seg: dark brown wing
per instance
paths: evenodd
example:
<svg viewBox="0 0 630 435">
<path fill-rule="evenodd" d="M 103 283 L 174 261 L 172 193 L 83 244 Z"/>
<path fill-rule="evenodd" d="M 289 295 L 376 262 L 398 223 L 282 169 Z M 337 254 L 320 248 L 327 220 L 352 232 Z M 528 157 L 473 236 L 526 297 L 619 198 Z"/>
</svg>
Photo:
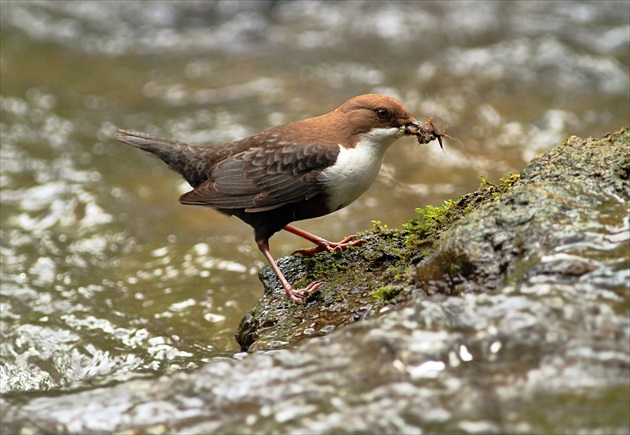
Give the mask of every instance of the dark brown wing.
<svg viewBox="0 0 630 435">
<path fill-rule="evenodd" d="M 335 162 L 339 151 L 338 146 L 305 146 L 292 143 L 280 143 L 252 148 L 230 156 L 213 166 L 209 172 L 209 179 L 190 192 L 180 196 L 180 203 L 192 205 L 205 205 L 221 209 L 244 209 L 248 212 L 260 212 L 311 199 L 321 193 L 324 186 L 316 180 L 322 170 Z"/>
</svg>

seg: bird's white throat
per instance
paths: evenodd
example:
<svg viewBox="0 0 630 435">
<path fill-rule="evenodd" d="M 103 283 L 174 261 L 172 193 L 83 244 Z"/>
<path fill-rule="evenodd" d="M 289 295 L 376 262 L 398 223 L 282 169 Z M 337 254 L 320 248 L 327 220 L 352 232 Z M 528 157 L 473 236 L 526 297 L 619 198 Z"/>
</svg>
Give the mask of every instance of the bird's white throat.
<svg viewBox="0 0 630 435">
<path fill-rule="evenodd" d="M 362 136 L 359 142 L 352 148 L 346 148 L 340 145 L 340 152 L 335 163 L 321 173 L 321 180 L 327 184 L 328 204 L 331 210 L 337 210 L 350 204 L 369 188 L 377 176 L 381 166 L 385 152 L 397 139 L 398 128 L 390 128 L 386 129 L 373 129 Z"/>
</svg>

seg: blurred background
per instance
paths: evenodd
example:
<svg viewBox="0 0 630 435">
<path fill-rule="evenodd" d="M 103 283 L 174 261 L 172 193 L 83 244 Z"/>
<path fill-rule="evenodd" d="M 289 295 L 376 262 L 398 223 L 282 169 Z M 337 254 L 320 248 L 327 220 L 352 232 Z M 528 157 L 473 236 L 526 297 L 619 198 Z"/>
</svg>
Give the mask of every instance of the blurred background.
<svg viewBox="0 0 630 435">
<path fill-rule="evenodd" d="M 118 128 L 131 128 L 195 144 L 214 144 L 239 139 L 265 128 L 329 112 L 354 95 L 373 92 L 398 97 L 419 120 L 438 119 L 457 140 L 446 140 L 444 153 L 435 142 L 421 146 L 412 138 L 401 139 L 389 152 L 377 183 L 353 205 L 333 215 L 297 225 L 333 241 L 371 227 L 373 219 L 395 228 L 414 216 L 414 208 L 438 204 L 476 189 L 482 175 L 493 181 L 521 170 L 527 161 L 573 135 L 600 136 L 629 124 L 630 9 L 626 1 L 499 2 L 279 1 L 144 2 L 2 2 L 0 25 L 0 141 L 1 235 L 0 250 L 0 381 L 2 392 L 75 388 L 184 369 L 193 369 L 215 356 L 231 356 L 239 351 L 233 336 L 241 317 L 256 303 L 263 290 L 256 273 L 266 264 L 254 244 L 252 229 L 238 220 L 201 208 L 180 206 L 176 198 L 189 189 L 184 181 L 158 161 L 111 138 Z M 308 244 L 289 234 L 277 234 L 270 242 L 277 258 Z"/>
</svg>

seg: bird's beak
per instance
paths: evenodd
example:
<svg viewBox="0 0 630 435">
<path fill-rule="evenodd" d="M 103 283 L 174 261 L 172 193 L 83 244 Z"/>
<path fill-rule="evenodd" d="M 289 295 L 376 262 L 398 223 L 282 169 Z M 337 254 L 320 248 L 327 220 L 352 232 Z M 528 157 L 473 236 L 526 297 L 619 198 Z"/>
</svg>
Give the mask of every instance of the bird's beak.
<svg viewBox="0 0 630 435">
<path fill-rule="evenodd" d="M 421 123 L 415 119 L 413 119 L 410 123 L 405 125 L 405 133 L 408 134 L 413 135 L 417 134 L 420 129 L 421 125 Z"/>
<path fill-rule="evenodd" d="M 404 135 L 415 135 L 419 132 L 421 127 L 421 123 L 415 119 L 414 120 L 413 117 L 411 122 L 400 127 L 397 137 L 398 138 L 402 137 Z"/>
</svg>

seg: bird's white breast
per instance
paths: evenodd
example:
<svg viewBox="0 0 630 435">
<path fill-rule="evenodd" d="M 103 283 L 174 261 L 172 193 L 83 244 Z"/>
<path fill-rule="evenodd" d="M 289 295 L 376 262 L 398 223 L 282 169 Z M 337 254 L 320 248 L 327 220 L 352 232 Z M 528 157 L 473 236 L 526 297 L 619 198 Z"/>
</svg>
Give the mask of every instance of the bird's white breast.
<svg viewBox="0 0 630 435">
<path fill-rule="evenodd" d="M 361 140 L 352 148 L 346 148 L 340 145 L 340 152 L 335 163 L 321 173 L 321 180 L 327 184 L 328 205 L 331 210 L 337 210 L 350 204 L 369 188 L 377 176 L 381 166 L 385 152 L 390 145 L 396 140 L 397 129 L 375 129 L 363 136 Z"/>
</svg>

